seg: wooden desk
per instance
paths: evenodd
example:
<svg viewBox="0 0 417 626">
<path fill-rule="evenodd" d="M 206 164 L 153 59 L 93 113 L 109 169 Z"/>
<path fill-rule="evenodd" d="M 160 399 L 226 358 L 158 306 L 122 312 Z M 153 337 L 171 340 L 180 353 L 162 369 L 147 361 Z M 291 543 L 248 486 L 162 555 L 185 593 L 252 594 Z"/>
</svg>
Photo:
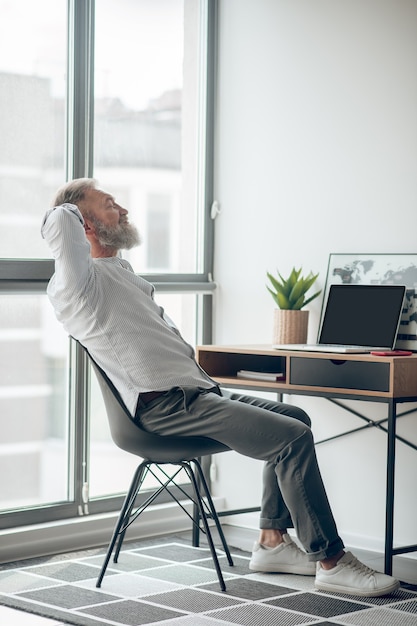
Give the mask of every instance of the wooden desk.
<svg viewBox="0 0 417 626">
<path fill-rule="evenodd" d="M 384 420 L 374 421 L 356 412 L 353 413 L 367 422 L 363 428 L 373 426 L 385 431 L 387 435 L 386 525 L 385 530 L 385 573 L 392 574 L 392 556 L 417 551 L 417 544 L 393 548 L 394 520 L 395 458 L 397 438 L 417 451 L 416 445 L 396 435 L 397 408 L 398 404 L 417 401 L 417 355 L 405 357 L 378 357 L 368 354 L 350 354 L 344 355 L 314 352 L 280 351 L 266 345 L 247 345 L 229 346 L 208 345 L 197 347 L 197 360 L 206 372 L 222 386 L 230 388 L 274 392 L 281 398 L 282 394 L 307 395 L 326 398 L 337 403 L 337 399 L 350 399 L 385 403 L 389 412 Z M 284 378 L 280 383 L 237 378 L 237 372 L 242 369 L 263 372 L 283 372 Z M 356 428 L 342 434 L 345 435 L 361 429 Z"/>
</svg>

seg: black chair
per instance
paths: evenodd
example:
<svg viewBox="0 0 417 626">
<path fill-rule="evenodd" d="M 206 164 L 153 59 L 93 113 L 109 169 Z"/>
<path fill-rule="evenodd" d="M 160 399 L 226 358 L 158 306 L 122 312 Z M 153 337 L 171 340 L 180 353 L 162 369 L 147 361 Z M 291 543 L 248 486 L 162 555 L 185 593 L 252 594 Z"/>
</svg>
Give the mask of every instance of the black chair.
<svg viewBox="0 0 417 626">
<path fill-rule="evenodd" d="M 198 545 L 198 538 L 200 531 L 205 533 L 222 592 L 226 588 L 208 521 L 213 518 L 229 563 L 232 567 L 233 562 L 199 459 L 201 457 L 230 450 L 227 446 L 210 438 L 200 437 L 181 437 L 161 436 L 147 432 L 134 422 L 119 393 L 103 370 L 99 367 L 84 348 L 89 357 L 101 389 L 108 418 L 112 438 L 118 447 L 143 459 L 136 470 L 117 521 L 96 585 L 100 587 L 116 543 L 117 543 L 113 561 L 117 562 L 127 528 L 163 491 L 167 492 L 190 518 L 197 532 L 192 536 L 197 538 L 193 545 Z M 148 471 L 156 478 L 160 486 L 147 497 L 144 503 L 135 508 L 135 502 Z M 175 482 L 175 478 L 183 469 L 186 473 L 193 488 L 193 497 L 189 496 L 181 486 Z M 189 500 L 193 501 L 193 515 L 191 516 L 173 491 L 174 486 Z M 175 473 L 168 474 L 162 465 L 175 466 Z M 158 468 L 157 474 L 153 468 Z"/>
</svg>

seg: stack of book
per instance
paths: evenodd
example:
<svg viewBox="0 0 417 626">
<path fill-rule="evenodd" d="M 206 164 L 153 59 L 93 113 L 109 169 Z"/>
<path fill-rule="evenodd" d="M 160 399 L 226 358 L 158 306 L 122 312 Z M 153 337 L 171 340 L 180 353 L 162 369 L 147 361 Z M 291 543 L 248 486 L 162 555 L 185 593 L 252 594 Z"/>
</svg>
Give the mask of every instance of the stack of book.
<svg viewBox="0 0 417 626">
<path fill-rule="evenodd" d="M 257 380 L 261 381 L 276 382 L 285 380 L 285 374 L 282 372 L 270 372 L 246 370 L 239 370 L 236 375 L 239 378 Z"/>
</svg>

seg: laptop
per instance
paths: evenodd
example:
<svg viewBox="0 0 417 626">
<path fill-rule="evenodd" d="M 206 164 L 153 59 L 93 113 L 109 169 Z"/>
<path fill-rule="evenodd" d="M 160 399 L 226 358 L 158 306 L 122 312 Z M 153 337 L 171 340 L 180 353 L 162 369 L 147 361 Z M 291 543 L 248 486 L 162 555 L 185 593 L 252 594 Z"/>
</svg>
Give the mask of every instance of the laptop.
<svg viewBox="0 0 417 626">
<path fill-rule="evenodd" d="M 394 350 L 402 313 L 406 290 L 406 286 L 402 285 L 331 285 L 320 327 L 317 344 L 299 344 L 273 345 L 274 349 L 347 353 L 364 353 L 376 351 Z"/>
</svg>

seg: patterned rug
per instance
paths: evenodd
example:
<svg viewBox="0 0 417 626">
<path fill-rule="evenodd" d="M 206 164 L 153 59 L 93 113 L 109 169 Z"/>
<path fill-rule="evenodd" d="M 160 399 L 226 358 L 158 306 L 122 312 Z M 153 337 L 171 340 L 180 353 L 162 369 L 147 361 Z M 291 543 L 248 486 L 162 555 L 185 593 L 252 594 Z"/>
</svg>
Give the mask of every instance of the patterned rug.
<svg viewBox="0 0 417 626">
<path fill-rule="evenodd" d="M 224 555 L 220 560 L 227 588 L 227 592 L 221 592 L 209 552 L 206 548 L 194 548 L 180 537 L 126 544 L 120 556 L 118 564 L 110 563 L 101 588 L 97 590 L 95 583 L 104 555 L 104 550 L 92 550 L 4 565 L 0 568 L 0 604 L 47 617 L 78 626 L 120 625 L 135 626 L 143 625 L 184 626 L 236 625 L 245 626 L 351 625 L 358 626 L 417 626 L 417 586 L 404 584 L 399 590 L 390 596 L 372 599 L 353 599 L 346 596 L 314 591 L 313 577 L 251 573 L 248 567 L 250 554 L 237 550 L 232 550 L 235 566 L 230 568 Z"/>
</svg>

